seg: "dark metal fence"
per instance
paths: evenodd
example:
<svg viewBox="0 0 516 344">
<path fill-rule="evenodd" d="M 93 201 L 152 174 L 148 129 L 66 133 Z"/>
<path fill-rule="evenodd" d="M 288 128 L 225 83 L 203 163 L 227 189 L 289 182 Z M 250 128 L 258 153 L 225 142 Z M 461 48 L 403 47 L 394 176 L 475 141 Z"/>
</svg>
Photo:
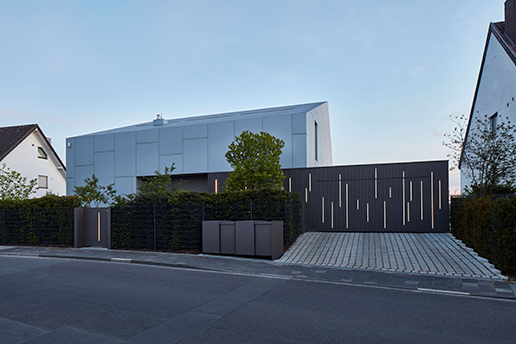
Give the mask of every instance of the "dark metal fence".
<svg viewBox="0 0 516 344">
<path fill-rule="evenodd" d="M 268 202 L 211 203 L 175 205 L 144 205 L 124 207 L 113 207 L 111 215 L 111 246 L 115 249 L 141 249 L 159 251 L 186 251 L 191 250 L 200 251 L 202 246 L 202 221 L 216 220 L 231 221 L 244 221 L 248 220 L 263 221 L 284 221 L 285 245 L 290 246 L 301 233 L 301 211 L 300 202 L 270 201 Z"/>
<path fill-rule="evenodd" d="M 111 219 L 111 248 L 116 249 L 136 249 L 160 251 L 200 251 L 202 247 L 202 220 L 240 221 L 252 220 L 257 221 L 284 221 L 285 246 L 290 246 L 301 233 L 301 206 L 299 201 L 290 202 L 282 201 L 270 201 L 268 202 L 210 203 L 175 205 L 144 205 L 112 208 Z M 74 247 L 74 208 L 30 209 L 18 209 L 0 209 L 0 243 L 4 245 L 41 245 Z"/>
<path fill-rule="evenodd" d="M 60 246 L 73 246 L 74 242 L 74 213 L 73 208 L 30 209 L 4 209 L 0 210 L 0 227 L 1 243 L 4 245 L 37 245 Z"/>
</svg>

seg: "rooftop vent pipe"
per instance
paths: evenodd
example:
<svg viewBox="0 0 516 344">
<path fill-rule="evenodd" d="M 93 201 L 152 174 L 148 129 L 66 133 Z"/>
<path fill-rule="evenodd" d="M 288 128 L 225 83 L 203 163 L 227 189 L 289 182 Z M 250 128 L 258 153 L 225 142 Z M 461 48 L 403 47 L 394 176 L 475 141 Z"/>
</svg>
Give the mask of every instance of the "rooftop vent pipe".
<svg viewBox="0 0 516 344">
<path fill-rule="evenodd" d="M 163 125 L 167 124 L 168 122 L 165 118 L 164 120 L 162 114 L 157 114 L 157 118 L 153 120 L 153 124 L 154 126 Z"/>
</svg>

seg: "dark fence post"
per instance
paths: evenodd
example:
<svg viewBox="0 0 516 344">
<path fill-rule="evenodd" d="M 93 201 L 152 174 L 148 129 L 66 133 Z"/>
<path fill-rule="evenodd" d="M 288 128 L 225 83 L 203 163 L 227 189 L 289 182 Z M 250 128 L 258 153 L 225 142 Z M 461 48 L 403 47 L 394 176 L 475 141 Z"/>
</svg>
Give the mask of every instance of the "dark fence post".
<svg viewBox="0 0 516 344">
<path fill-rule="evenodd" d="M 250 221 L 254 220 L 253 219 L 253 204 L 251 199 L 250 204 Z"/>
<path fill-rule="evenodd" d="M 287 201 L 284 201 L 284 223 L 287 224 L 288 224 L 288 206 Z"/>
<path fill-rule="evenodd" d="M 6 211 L 7 210 L 3 209 L 3 244 L 5 247 L 6 241 L 6 218 L 5 220 L 6 215 Z"/>
<path fill-rule="evenodd" d="M 156 224 L 156 205 L 154 205 L 154 252 L 156 252 L 156 237 L 157 233 Z"/>
<path fill-rule="evenodd" d="M 40 246 L 40 208 L 37 208 L 37 233 L 38 241 L 37 245 Z"/>
</svg>

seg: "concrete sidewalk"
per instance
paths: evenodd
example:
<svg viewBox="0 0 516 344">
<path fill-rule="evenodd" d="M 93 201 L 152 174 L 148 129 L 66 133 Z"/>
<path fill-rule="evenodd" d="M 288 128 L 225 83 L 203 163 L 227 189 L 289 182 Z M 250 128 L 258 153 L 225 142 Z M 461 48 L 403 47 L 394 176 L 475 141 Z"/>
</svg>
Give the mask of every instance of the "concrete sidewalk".
<svg viewBox="0 0 516 344">
<path fill-rule="evenodd" d="M 180 268 L 197 269 L 270 278 L 295 279 L 317 282 L 352 284 L 401 289 L 425 292 L 445 293 L 491 297 L 516 299 L 515 293 L 516 288 L 501 278 L 468 278 L 453 276 L 442 276 L 417 273 L 382 271 L 378 270 L 296 264 L 277 261 L 271 261 L 231 257 L 133 251 L 119 251 L 115 250 L 31 247 L 10 247 L 0 246 L 0 256 L 15 256 L 49 258 L 74 259 L 93 260 L 114 263 L 138 264 Z"/>
<path fill-rule="evenodd" d="M 472 250 L 448 233 L 331 233 L 314 232 L 303 234 L 279 261 L 286 263 L 320 266 L 327 266 L 366 269 L 370 269 L 383 271 L 416 273 L 422 274 L 476 278 L 484 278 L 502 280 L 507 279 L 488 260 L 480 257 Z"/>
</svg>

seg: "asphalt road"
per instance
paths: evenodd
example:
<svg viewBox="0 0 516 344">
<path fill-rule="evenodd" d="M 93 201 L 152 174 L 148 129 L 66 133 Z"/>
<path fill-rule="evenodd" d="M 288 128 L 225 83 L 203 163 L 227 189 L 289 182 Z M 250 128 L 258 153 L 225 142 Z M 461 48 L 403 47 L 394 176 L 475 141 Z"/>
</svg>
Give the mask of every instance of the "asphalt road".
<svg viewBox="0 0 516 344">
<path fill-rule="evenodd" d="M 254 343 L 514 343 L 516 336 L 516 304 L 513 300 L 493 299 L 467 296 L 447 295 L 375 287 L 279 278 L 271 278 L 130 264 L 87 261 L 12 257 L 0 257 L 0 343 Z"/>
</svg>

